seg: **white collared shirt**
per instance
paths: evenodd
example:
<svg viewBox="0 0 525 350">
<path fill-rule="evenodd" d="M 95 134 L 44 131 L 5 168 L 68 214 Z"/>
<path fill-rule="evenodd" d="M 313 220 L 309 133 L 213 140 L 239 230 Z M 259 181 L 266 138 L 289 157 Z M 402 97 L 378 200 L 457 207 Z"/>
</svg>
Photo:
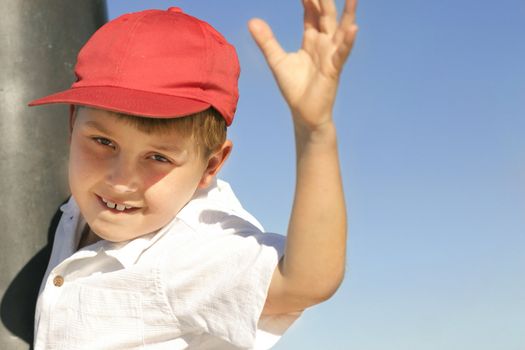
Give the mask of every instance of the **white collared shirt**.
<svg viewBox="0 0 525 350">
<path fill-rule="evenodd" d="M 200 349 L 270 349 L 300 313 L 274 316 L 261 316 L 272 274 L 283 252 L 285 240 L 283 236 L 264 232 L 262 227 L 240 204 L 228 184 L 218 179 L 208 190 L 198 192 L 170 223 L 157 232 L 118 244 L 102 240 L 76 251 L 85 223 L 73 198 L 61 207 L 63 214 L 57 229 L 49 265 L 43 281 L 37 304 L 35 319 L 35 349 Z"/>
</svg>

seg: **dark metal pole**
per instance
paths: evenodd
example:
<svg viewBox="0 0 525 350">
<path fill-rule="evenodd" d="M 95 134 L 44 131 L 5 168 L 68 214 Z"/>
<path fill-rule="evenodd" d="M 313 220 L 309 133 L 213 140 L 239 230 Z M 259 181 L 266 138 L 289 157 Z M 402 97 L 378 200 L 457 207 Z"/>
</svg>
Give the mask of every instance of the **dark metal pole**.
<svg viewBox="0 0 525 350">
<path fill-rule="evenodd" d="M 0 349 L 27 349 L 33 338 L 33 315 L 37 292 L 48 257 L 48 231 L 52 217 L 60 204 L 68 195 L 66 167 L 68 139 L 68 108 L 64 106 L 39 107 L 31 108 L 26 106 L 30 100 L 67 88 L 74 80 L 73 69 L 78 51 L 92 33 L 107 20 L 105 0 L 76 1 L 72 0 L 3 0 L 0 15 L 0 197 L 0 289 L 1 304 Z"/>
</svg>

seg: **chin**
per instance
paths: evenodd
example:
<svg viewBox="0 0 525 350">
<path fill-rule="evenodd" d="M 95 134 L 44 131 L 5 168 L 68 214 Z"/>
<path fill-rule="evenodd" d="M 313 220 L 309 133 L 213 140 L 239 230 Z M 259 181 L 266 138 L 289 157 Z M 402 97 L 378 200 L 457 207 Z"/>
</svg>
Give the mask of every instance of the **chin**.
<svg viewBox="0 0 525 350">
<path fill-rule="evenodd" d="M 139 232 L 129 232 L 131 231 L 121 227 L 112 229 L 107 223 L 98 224 L 94 223 L 89 225 L 92 231 L 99 237 L 104 240 L 117 243 L 127 241 L 143 235 Z"/>
</svg>

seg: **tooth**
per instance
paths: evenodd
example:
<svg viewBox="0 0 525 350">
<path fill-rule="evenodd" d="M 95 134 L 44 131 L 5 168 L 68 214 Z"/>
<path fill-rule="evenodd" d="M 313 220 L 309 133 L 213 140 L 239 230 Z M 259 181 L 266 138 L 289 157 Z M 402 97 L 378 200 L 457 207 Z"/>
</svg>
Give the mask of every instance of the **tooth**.
<svg viewBox="0 0 525 350">
<path fill-rule="evenodd" d="M 115 203 L 108 201 L 106 202 L 107 206 L 108 207 L 114 209 L 116 205 Z"/>
<path fill-rule="evenodd" d="M 106 199 L 101 197 L 103 202 L 106 203 L 108 202 Z"/>
<path fill-rule="evenodd" d="M 133 208 L 131 206 L 125 205 L 125 209 L 128 209 Z"/>
<path fill-rule="evenodd" d="M 125 206 L 121 204 L 117 204 L 116 207 L 117 210 L 122 211 L 125 209 Z"/>
</svg>

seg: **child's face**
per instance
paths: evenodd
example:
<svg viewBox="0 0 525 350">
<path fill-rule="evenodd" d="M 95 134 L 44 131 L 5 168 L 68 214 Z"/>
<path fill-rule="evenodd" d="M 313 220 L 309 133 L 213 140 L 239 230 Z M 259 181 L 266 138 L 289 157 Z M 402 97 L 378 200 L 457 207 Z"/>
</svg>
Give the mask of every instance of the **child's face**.
<svg viewBox="0 0 525 350">
<path fill-rule="evenodd" d="M 72 122 L 69 168 L 69 180 L 71 192 L 78 204 L 82 214 L 93 232 L 103 239 L 116 242 L 128 240 L 157 230 L 167 224 L 191 198 L 202 181 L 208 164 L 198 153 L 190 137 L 182 137 L 175 129 L 163 134 L 147 134 L 105 110 L 82 108 Z"/>
</svg>

